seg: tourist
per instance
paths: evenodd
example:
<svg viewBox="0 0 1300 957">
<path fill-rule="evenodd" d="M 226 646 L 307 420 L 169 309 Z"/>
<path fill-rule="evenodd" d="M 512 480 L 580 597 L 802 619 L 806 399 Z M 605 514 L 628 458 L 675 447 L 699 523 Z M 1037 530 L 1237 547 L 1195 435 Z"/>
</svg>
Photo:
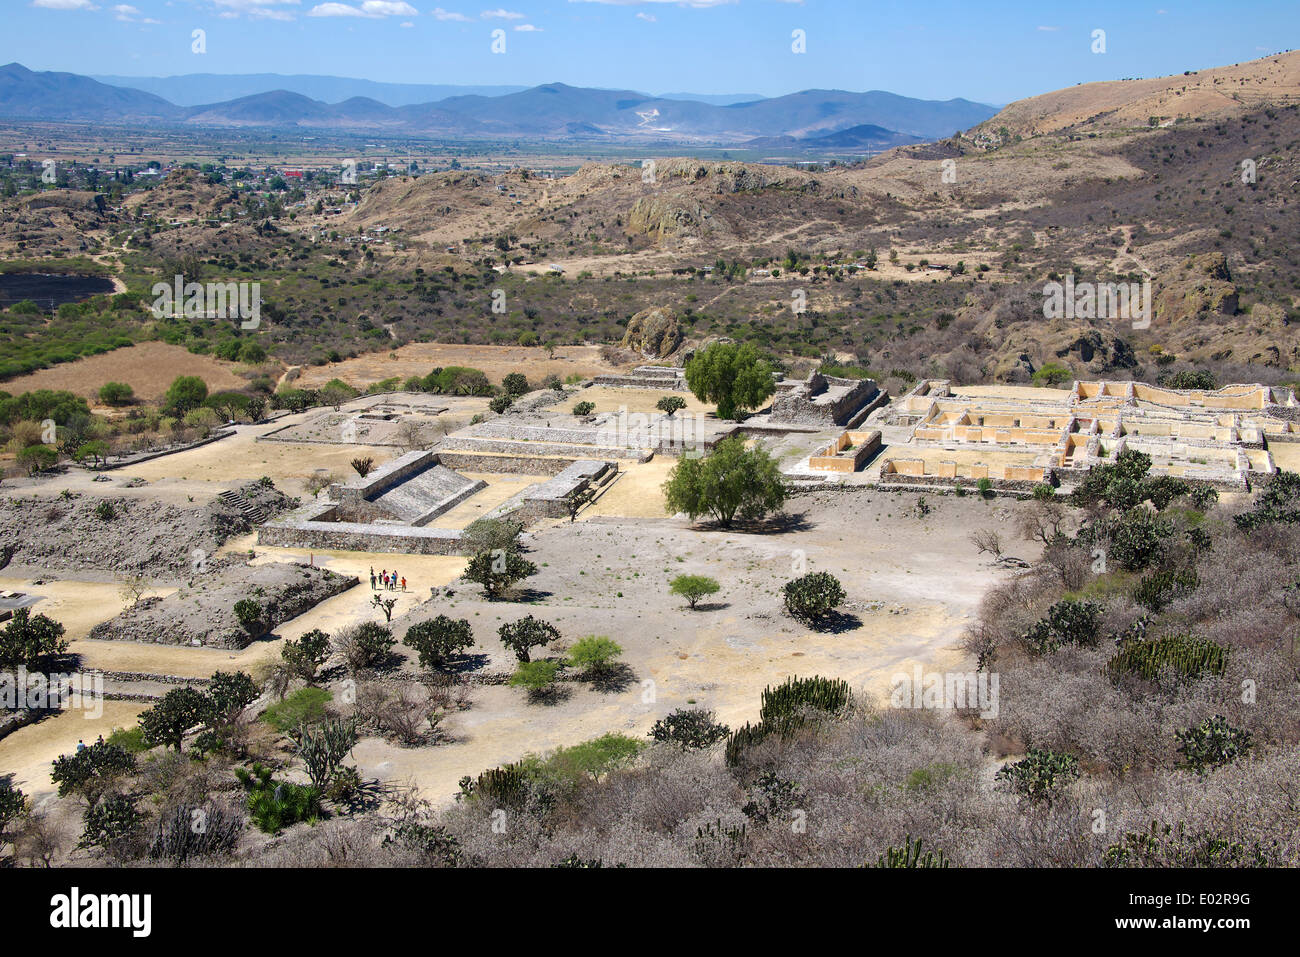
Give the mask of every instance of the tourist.
<svg viewBox="0 0 1300 957">
<path fill-rule="evenodd" d="M 86 747 L 84 741 L 79 739 L 76 750 L 79 752 L 85 751 Z"/>
<path fill-rule="evenodd" d="M 406 581 L 404 577 L 401 580 L 401 591 L 406 592 Z"/>
<path fill-rule="evenodd" d="M 371 568 L 370 575 L 370 586 L 373 592 L 376 588 L 376 578 L 375 574 Z"/>
</svg>

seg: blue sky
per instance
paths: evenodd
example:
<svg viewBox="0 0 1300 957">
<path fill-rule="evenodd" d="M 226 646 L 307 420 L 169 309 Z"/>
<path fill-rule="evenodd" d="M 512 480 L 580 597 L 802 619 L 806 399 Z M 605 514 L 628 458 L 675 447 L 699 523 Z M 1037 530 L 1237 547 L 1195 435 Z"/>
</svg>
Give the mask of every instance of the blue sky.
<svg viewBox="0 0 1300 957">
<path fill-rule="evenodd" d="M 880 89 L 928 99 L 966 98 L 996 104 L 1082 82 L 1168 74 L 1253 59 L 1300 45 L 1300 1 L 1251 0 L 1038 2 L 965 0 L 506 0 L 471 3 L 466 0 L 352 0 L 322 3 L 300 0 L 5 0 L 0 59 L 40 70 L 148 76 L 194 73 L 313 73 L 397 82 L 531 85 L 551 81 L 649 92 L 750 93 L 777 95 L 807 88 Z M 206 54 L 192 53 L 192 30 L 206 30 Z M 1092 31 L 1105 30 L 1106 53 L 1092 53 Z M 492 53 L 492 31 L 504 30 L 505 54 Z M 794 30 L 805 32 L 806 53 L 792 53 Z"/>
</svg>

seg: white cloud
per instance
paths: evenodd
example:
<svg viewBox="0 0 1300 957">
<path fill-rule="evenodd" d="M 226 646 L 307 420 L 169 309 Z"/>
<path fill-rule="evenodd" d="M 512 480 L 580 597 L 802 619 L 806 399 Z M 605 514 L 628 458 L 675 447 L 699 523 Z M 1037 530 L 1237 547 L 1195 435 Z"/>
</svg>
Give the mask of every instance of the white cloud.
<svg viewBox="0 0 1300 957">
<path fill-rule="evenodd" d="M 286 21 L 294 19 L 294 12 L 277 8 L 281 6 L 297 6 L 300 0 L 211 0 L 219 8 L 223 8 L 219 16 L 225 19 L 235 19 L 245 14 L 251 19 L 269 19 Z"/>
<path fill-rule="evenodd" d="M 1039 26 L 1036 28 L 1038 31 L 1049 32 L 1056 32 L 1060 30 L 1060 27 L 1056 26 Z"/>
<path fill-rule="evenodd" d="M 485 19 L 501 19 L 514 20 L 525 19 L 526 14 L 509 11 L 499 8 L 494 10 L 486 10 L 481 13 L 481 17 Z"/>
<path fill-rule="evenodd" d="M 32 5 L 34 7 L 55 10 L 84 10 L 91 11 L 99 9 L 91 0 L 33 0 Z"/>
<path fill-rule="evenodd" d="M 638 12 L 635 16 L 639 19 L 641 19 L 647 22 L 657 22 L 657 18 L 654 15 L 642 12 Z"/>
<path fill-rule="evenodd" d="M 670 3 L 680 6 L 684 6 L 696 8 L 708 8 L 739 3 L 741 0 L 569 0 L 570 3 L 596 3 L 605 5 L 634 6 L 657 3 L 663 4 Z M 794 2 L 802 2 L 802 0 L 794 0 Z"/>
<path fill-rule="evenodd" d="M 544 32 L 542 28 L 529 24 L 521 24 L 514 26 L 513 30 L 520 32 Z"/>
<path fill-rule="evenodd" d="M 379 18 L 394 16 L 407 16 L 418 15 L 418 11 L 405 2 L 394 2 L 394 0 L 366 0 L 358 6 L 335 2 L 319 4 L 311 9 L 308 15 L 314 17 L 346 17 Z"/>
<path fill-rule="evenodd" d="M 441 21 L 473 22 L 473 18 L 460 13 L 448 11 L 440 7 L 434 9 L 431 13 L 434 17 Z"/>
</svg>

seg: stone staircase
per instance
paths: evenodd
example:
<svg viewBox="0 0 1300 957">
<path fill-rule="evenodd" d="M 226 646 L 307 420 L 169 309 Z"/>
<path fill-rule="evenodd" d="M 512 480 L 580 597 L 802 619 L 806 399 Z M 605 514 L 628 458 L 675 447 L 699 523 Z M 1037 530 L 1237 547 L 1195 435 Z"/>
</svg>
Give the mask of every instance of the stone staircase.
<svg viewBox="0 0 1300 957">
<path fill-rule="evenodd" d="M 250 502 L 239 492 L 226 490 L 219 493 L 217 498 L 223 503 L 241 513 L 249 522 L 253 526 L 259 525 L 269 518 L 270 514 L 264 506 Z"/>
</svg>

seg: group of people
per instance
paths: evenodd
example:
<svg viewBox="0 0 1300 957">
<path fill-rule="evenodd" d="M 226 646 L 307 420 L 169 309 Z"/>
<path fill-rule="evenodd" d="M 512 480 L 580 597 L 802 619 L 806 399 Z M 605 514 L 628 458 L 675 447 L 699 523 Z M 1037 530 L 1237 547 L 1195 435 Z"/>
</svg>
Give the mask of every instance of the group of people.
<svg viewBox="0 0 1300 957">
<path fill-rule="evenodd" d="M 370 582 L 372 590 L 376 590 L 380 586 L 387 590 L 397 590 L 406 591 L 406 579 L 398 576 L 396 569 L 389 573 L 385 568 L 377 577 L 372 566 L 370 572 Z"/>
</svg>

